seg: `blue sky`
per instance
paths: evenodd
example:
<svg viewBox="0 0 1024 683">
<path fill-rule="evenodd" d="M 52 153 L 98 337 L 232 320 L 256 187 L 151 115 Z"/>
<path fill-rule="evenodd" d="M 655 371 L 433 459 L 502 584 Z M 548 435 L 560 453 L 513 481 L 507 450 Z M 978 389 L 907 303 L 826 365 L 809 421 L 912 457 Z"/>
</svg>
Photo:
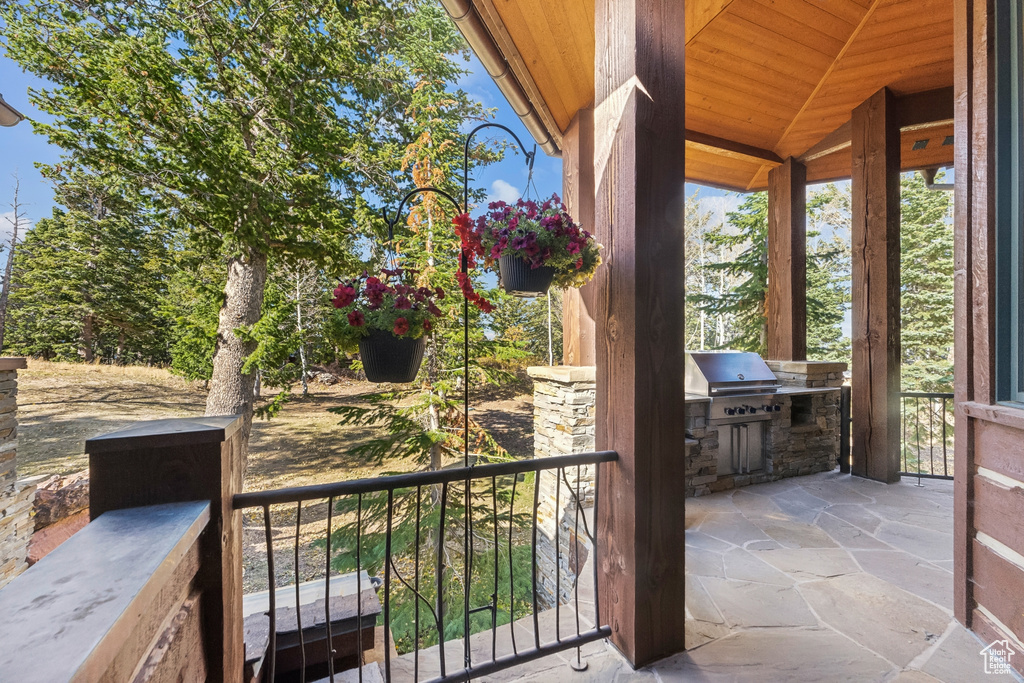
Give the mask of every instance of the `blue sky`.
<svg viewBox="0 0 1024 683">
<path fill-rule="evenodd" d="M 55 163 L 60 157 L 59 149 L 50 145 L 42 135 L 35 134 L 30 123 L 26 121 L 13 128 L 0 128 L 0 215 L 8 213 L 13 189 L 13 173 L 21 176 L 21 201 L 32 223 L 51 213 L 53 193 L 50 183 L 43 178 L 35 167 L 36 163 Z M 495 122 L 503 124 L 515 131 L 529 149 L 533 148 L 533 140 L 494 83 L 474 56 L 468 66 L 471 71 L 458 84 L 486 107 L 496 109 Z M 503 162 L 480 170 L 475 179 L 477 185 L 486 188 L 490 196 L 497 199 L 513 200 L 525 191 L 528 173 L 523 156 L 509 154 Z M 31 119 L 47 120 L 47 116 L 29 104 L 28 89 L 45 87 L 45 82 L 22 71 L 18 65 L 5 56 L 0 56 L 0 91 L 7 102 Z M 539 148 L 533 178 L 538 196 L 545 197 L 554 192 L 561 194 L 561 159 L 546 156 Z M 728 194 L 712 188 L 700 188 L 700 195 L 707 208 L 731 210 L 738 202 L 738 198 L 713 199 Z M 503 131 L 482 131 L 479 135 L 501 136 Z M 687 184 L 687 195 L 696 190 L 697 186 Z"/>
</svg>

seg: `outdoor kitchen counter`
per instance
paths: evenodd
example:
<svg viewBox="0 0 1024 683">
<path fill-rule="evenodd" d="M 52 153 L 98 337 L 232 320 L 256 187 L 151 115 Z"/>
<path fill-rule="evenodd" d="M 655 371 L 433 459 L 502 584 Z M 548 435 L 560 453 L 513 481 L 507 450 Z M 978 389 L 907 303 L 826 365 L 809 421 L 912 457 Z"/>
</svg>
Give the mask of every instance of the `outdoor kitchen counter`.
<svg viewBox="0 0 1024 683">
<path fill-rule="evenodd" d="M 710 402 L 710 397 L 698 394 L 690 393 L 685 393 L 685 401 L 687 404 L 692 403 Z"/>
<path fill-rule="evenodd" d="M 840 391 L 841 387 L 809 387 L 787 386 L 781 386 L 775 393 L 778 395 L 804 395 Z"/>
</svg>

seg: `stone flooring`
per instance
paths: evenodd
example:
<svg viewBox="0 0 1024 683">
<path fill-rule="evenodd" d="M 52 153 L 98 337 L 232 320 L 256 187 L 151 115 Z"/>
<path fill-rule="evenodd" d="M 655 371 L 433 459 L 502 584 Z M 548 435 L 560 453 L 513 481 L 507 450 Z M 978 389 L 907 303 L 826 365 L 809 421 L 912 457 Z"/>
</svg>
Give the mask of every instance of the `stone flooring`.
<svg viewBox="0 0 1024 683">
<path fill-rule="evenodd" d="M 832 472 L 752 486 L 686 501 L 686 635 L 688 651 L 635 672 L 609 644 L 600 641 L 583 648 L 588 670 L 577 674 L 566 665 L 575 653 L 550 657 L 480 680 L 577 683 L 632 681 L 729 683 L 879 681 L 902 683 L 966 683 L 1022 680 L 1018 677 L 985 675 L 981 650 L 985 645 L 955 621 L 952 614 L 952 481 L 926 480 L 920 489 L 911 478 L 889 486 Z"/>
</svg>

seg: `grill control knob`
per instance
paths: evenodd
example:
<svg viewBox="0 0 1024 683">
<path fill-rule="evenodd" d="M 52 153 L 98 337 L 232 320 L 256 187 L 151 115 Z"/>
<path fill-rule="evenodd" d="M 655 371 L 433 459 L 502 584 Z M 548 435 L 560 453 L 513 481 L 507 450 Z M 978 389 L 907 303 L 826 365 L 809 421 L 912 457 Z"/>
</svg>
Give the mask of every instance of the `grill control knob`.
<svg viewBox="0 0 1024 683">
<path fill-rule="evenodd" d="M 772 405 L 765 405 L 761 408 L 763 408 L 764 412 L 769 413 L 773 411 L 774 409 Z"/>
<path fill-rule="evenodd" d="M 727 415 L 735 415 L 736 413 L 736 409 L 734 408 L 728 408 L 724 410 Z"/>
<path fill-rule="evenodd" d="M 741 407 L 737 409 L 738 414 L 743 415 L 747 413 L 746 409 Z"/>
<path fill-rule="evenodd" d="M 775 412 L 779 412 L 781 410 L 781 406 L 777 404 L 773 406 Z"/>
</svg>

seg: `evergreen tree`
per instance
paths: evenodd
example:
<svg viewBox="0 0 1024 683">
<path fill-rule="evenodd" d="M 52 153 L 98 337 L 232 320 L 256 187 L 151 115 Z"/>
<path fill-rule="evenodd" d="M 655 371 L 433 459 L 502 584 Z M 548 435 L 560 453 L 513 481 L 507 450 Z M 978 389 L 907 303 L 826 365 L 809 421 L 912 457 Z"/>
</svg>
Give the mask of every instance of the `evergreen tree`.
<svg viewBox="0 0 1024 683">
<path fill-rule="evenodd" d="M 698 313 L 725 318 L 725 342 L 720 341 L 712 347 L 756 352 L 763 355 L 767 352 L 767 312 L 768 266 L 767 262 L 768 206 L 767 193 L 750 193 L 737 210 L 728 214 L 728 224 L 705 231 L 706 240 L 712 251 L 725 255 L 721 260 L 707 262 L 697 270 L 706 273 L 705 282 L 724 282 L 726 286 L 721 292 L 706 288 L 687 297 Z M 824 240 L 816 229 L 808 232 L 807 288 L 808 350 L 810 358 L 841 360 L 848 357 L 849 341 L 843 338 L 841 329 L 848 303 L 849 249 L 836 235 Z M 827 186 L 824 192 L 810 196 L 807 209 L 815 226 L 825 227 L 843 215 L 843 194 L 834 186 Z"/>
<path fill-rule="evenodd" d="M 141 209 L 145 200 L 131 193 L 120 183 L 74 168 L 63 171 L 65 180 L 56 187 L 55 200 L 61 205 L 29 231 L 15 258 L 11 297 L 11 323 L 8 337 L 11 348 L 22 354 L 62 359 L 103 360 L 119 363 L 163 363 L 168 357 L 168 320 L 159 313 L 159 302 L 165 290 L 167 258 L 163 234 L 153 213 Z"/>
<path fill-rule="evenodd" d="M 918 174 L 904 174 L 901 180 L 901 274 L 902 386 L 905 391 L 951 392 L 953 381 L 953 261 L 952 196 L 949 192 L 928 190 Z"/>
</svg>

